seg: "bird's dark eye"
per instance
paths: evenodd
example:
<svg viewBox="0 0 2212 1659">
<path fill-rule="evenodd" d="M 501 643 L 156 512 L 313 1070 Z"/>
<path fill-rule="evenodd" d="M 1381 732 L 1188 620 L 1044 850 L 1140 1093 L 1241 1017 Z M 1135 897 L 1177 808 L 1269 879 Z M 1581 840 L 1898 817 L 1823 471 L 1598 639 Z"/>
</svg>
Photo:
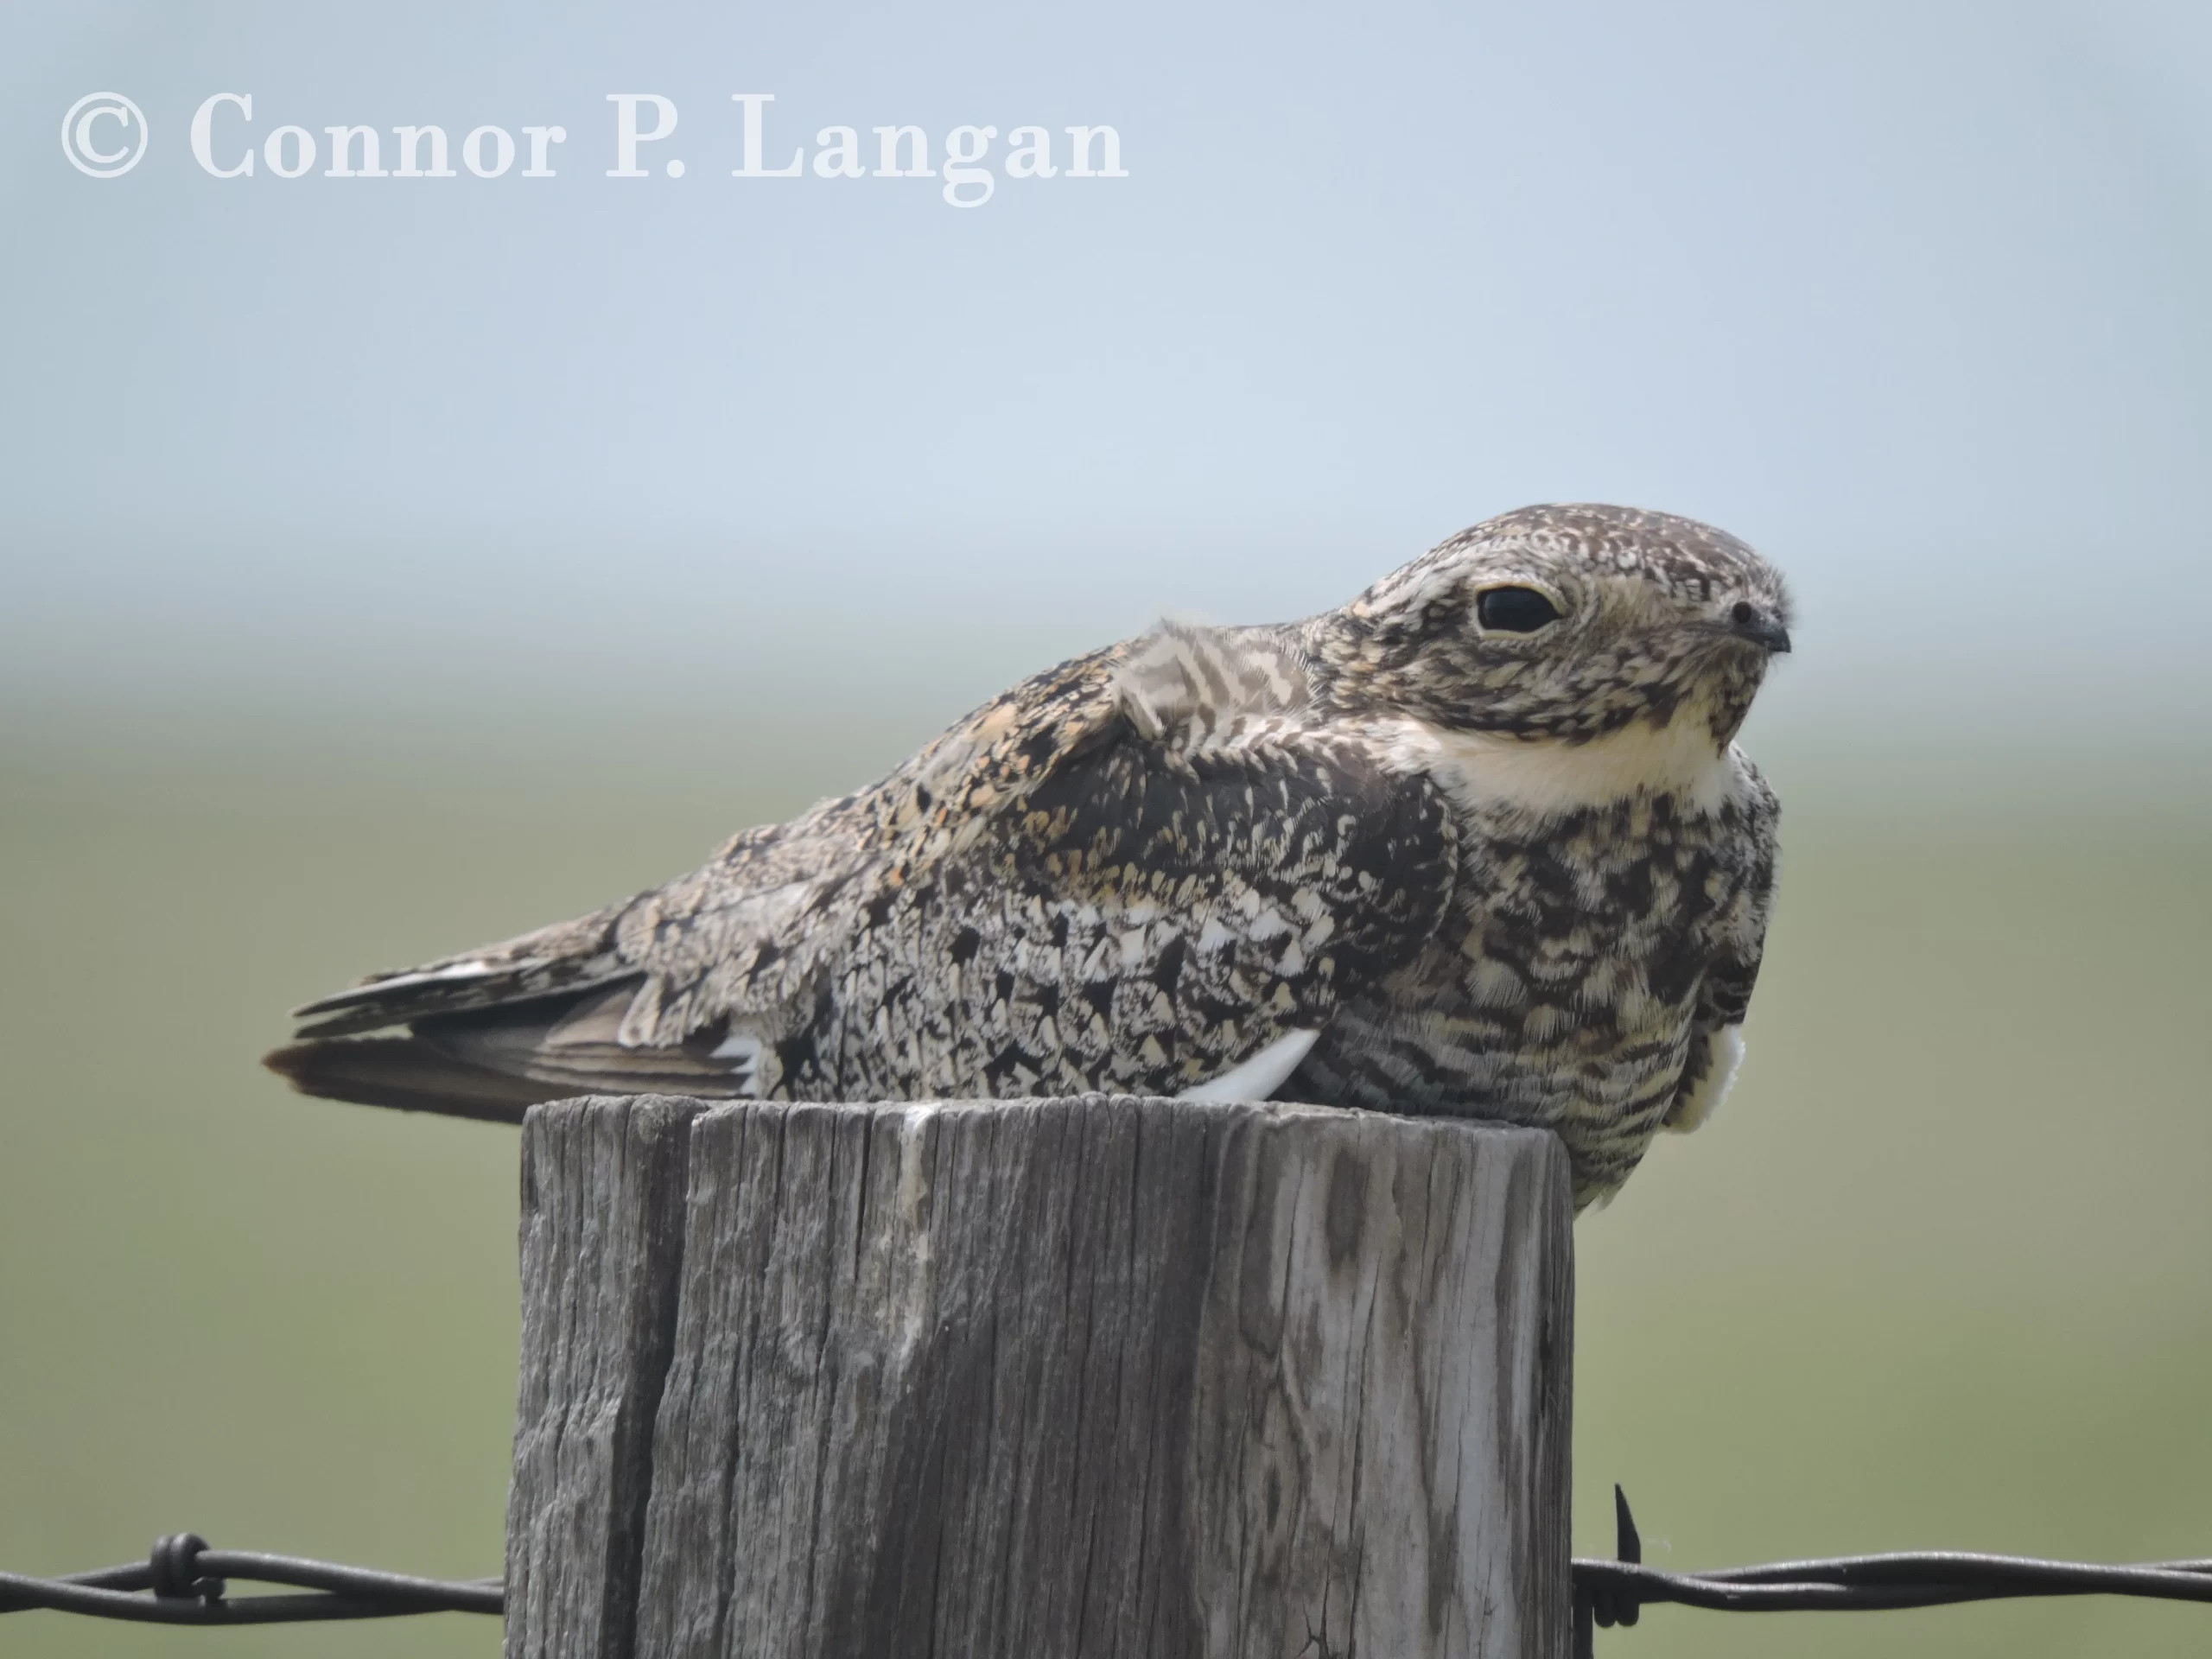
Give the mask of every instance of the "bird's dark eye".
<svg viewBox="0 0 2212 1659">
<path fill-rule="evenodd" d="M 1560 619 L 1562 613 L 1548 596 L 1535 589 L 1519 587 L 1501 587 L 1481 592 L 1477 603 L 1478 620 L 1485 630 L 1523 633 L 1533 632 Z"/>
</svg>

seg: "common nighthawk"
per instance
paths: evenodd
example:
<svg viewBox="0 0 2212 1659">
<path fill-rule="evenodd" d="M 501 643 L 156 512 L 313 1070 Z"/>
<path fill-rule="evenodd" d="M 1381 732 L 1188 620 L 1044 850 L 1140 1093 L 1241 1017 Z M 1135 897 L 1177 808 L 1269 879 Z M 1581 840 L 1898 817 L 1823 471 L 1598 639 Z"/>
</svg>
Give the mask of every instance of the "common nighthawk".
<svg viewBox="0 0 2212 1659">
<path fill-rule="evenodd" d="M 1291 1099 L 1546 1126 L 1569 1148 L 1579 1204 L 1616 1190 L 1660 1128 L 1692 1128 L 1717 1104 L 1734 1071 L 1774 887 L 1777 800 L 1733 741 L 1773 654 L 1790 648 L 1780 576 L 1740 541 L 1688 519 L 1605 505 L 1524 508 L 1458 534 L 1339 609 L 1284 626 L 1162 628 L 1038 674 L 958 723 L 878 785 L 733 838 L 702 870 L 586 917 L 365 983 L 302 1008 L 299 1039 L 268 1061 L 308 1094 L 512 1121 L 532 1102 L 589 1092 L 669 1091 L 716 1097 L 868 1100 L 1113 1093 Z"/>
</svg>

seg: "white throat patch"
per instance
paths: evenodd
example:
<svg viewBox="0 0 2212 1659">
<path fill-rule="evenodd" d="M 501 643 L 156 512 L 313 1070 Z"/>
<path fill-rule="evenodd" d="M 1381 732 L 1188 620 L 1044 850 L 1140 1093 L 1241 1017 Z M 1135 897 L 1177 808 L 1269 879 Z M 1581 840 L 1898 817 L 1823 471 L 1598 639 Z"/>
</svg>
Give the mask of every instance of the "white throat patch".
<svg viewBox="0 0 2212 1659">
<path fill-rule="evenodd" d="M 1524 741 L 1493 734 L 1454 732 L 1410 718 L 1390 722 L 1379 732 L 1393 760 L 1409 770 L 1425 771 L 1465 806 L 1506 805 L 1541 817 L 1615 803 L 1643 791 L 1672 793 L 1701 810 L 1713 810 L 1728 796 L 1733 770 L 1726 750 L 1716 742 L 1698 709 L 1686 709 L 1662 728 L 1639 722 L 1578 746 L 1553 740 Z"/>
</svg>

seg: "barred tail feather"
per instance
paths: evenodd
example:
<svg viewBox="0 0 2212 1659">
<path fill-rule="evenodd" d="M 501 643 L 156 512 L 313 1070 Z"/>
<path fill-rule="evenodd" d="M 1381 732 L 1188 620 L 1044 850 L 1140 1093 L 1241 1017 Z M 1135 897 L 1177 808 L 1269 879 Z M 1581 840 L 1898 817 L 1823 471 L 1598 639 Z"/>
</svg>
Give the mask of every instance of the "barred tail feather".
<svg viewBox="0 0 2212 1659">
<path fill-rule="evenodd" d="M 575 1094 L 577 1090 L 471 1065 L 439 1051 L 418 1037 L 304 1040 L 276 1049 L 264 1058 L 264 1064 L 287 1078 L 300 1093 L 329 1099 L 518 1124 L 530 1104 Z"/>
</svg>

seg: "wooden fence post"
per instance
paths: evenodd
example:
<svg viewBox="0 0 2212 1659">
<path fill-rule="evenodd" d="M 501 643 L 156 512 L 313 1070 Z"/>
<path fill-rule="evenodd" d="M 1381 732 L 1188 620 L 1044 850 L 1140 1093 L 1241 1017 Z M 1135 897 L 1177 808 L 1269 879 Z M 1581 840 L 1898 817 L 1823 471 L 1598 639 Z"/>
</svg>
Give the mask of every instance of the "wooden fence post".
<svg viewBox="0 0 2212 1659">
<path fill-rule="evenodd" d="M 1546 1133 L 1289 1106 L 1090 1096 L 1041 1102 L 857 1106 L 595 1100 L 534 1108 L 524 1129 L 524 1355 L 509 1536 L 507 1651 L 512 1659 L 1221 1659 L 1312 1654 L 1348 1659 L 1565 1659 L 1572 1634 L 1567 1529 L 1572 1311 L 1571 1201 L 1564 1150 Z"/>
</svg>

